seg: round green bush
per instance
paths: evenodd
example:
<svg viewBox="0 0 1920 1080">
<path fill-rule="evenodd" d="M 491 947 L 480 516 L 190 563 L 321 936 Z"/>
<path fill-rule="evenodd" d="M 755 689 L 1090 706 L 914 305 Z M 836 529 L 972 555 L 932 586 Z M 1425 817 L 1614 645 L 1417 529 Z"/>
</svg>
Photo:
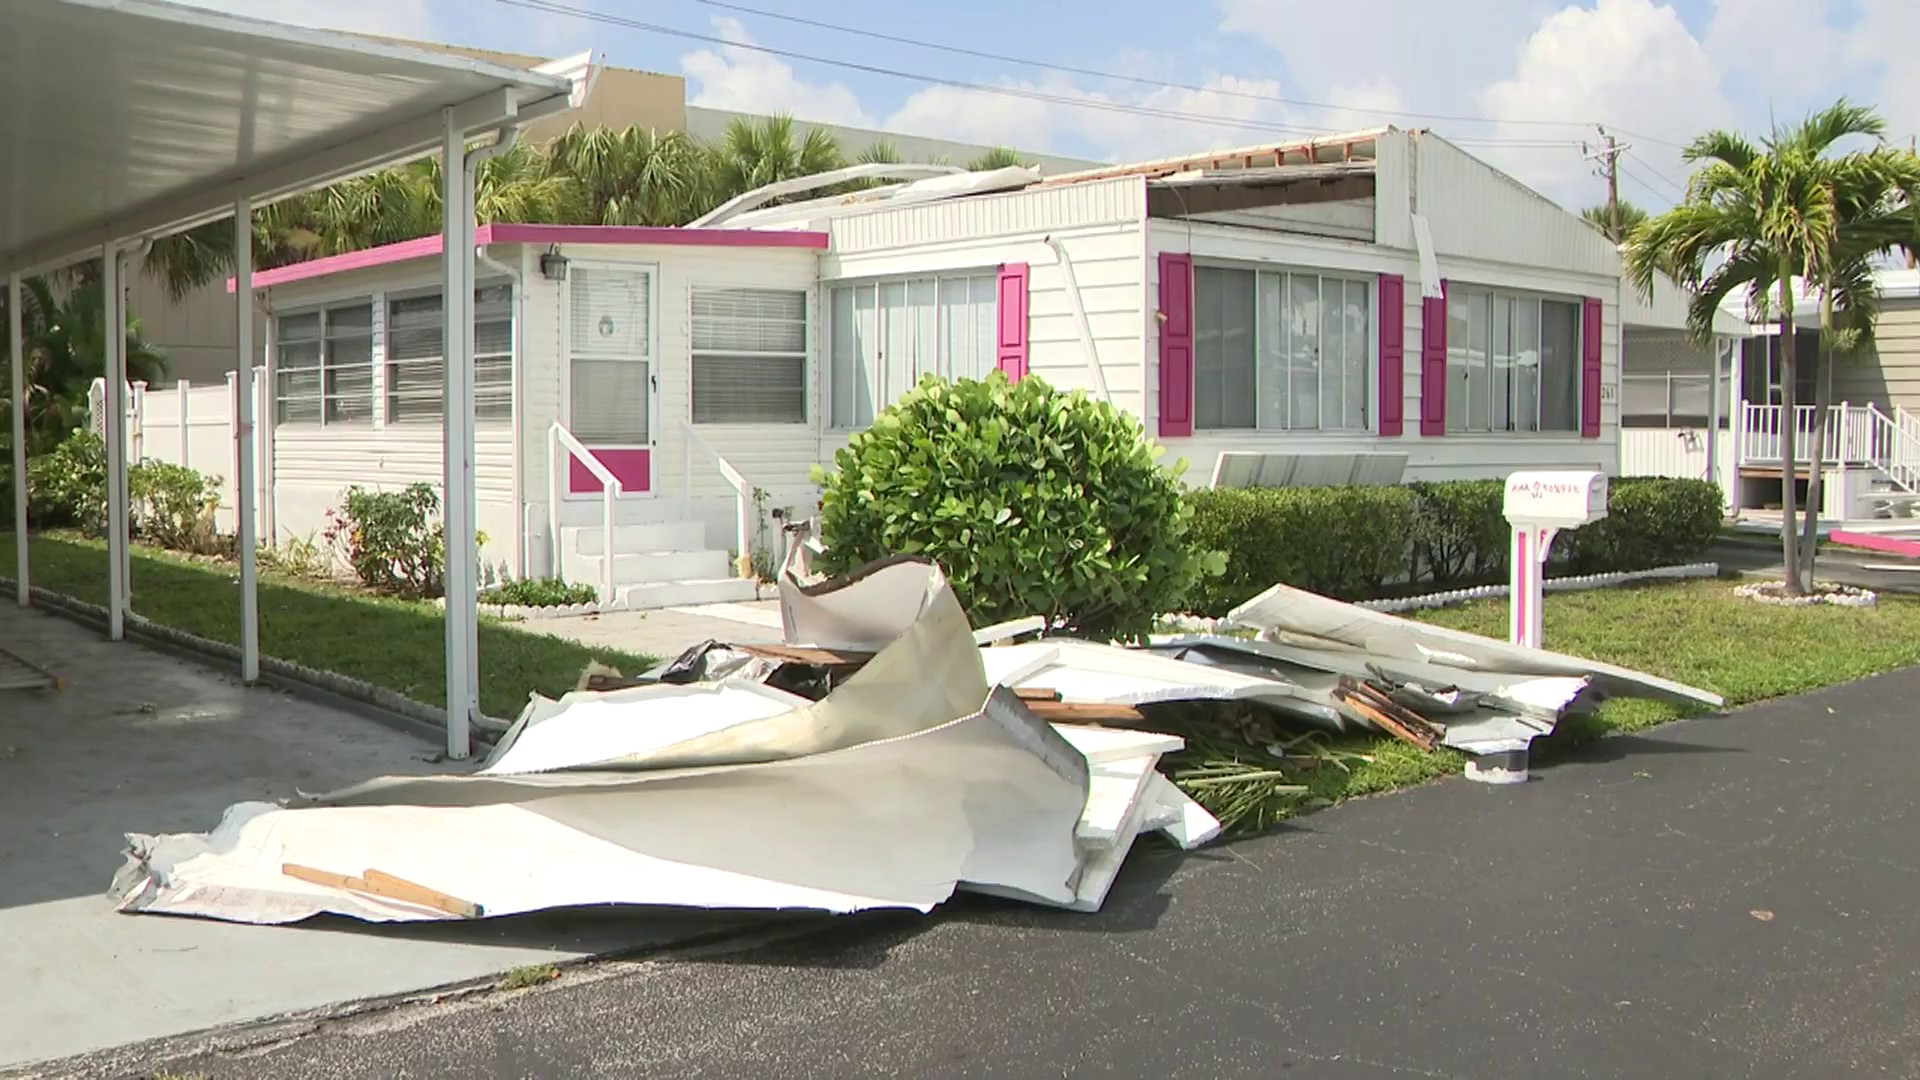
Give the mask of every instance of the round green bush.
<svg viewBox="0 0 1920 1080">
<path fill-rule="evenodd" d="M 924 379 L 836 454 L 834 473 L 816 468 L 814 480 L 823 488 L 821 538 L 827 550 L 820 568 L 835 574 L 891 554 L 923 554 L 942 566 L 975 626 L 1030 615 L 1044 615 L 1067 632 L 1095 639 L 1137 639 L 1150 631 L 1154 616 L 1177 608 L 1203 573 L 1218 573 L 1224 557 L 1196 550 L 1189 536 L 1191 515 L 1177 479 L 1183 463 L 1164 469 L 1156 461 L 1162 449 L 1146 441 L 1137 421 L 1110 405 L 1054 389 L 1033 376 L 1014 384 L 996 372 L 983 381 Z"/>
</svg>

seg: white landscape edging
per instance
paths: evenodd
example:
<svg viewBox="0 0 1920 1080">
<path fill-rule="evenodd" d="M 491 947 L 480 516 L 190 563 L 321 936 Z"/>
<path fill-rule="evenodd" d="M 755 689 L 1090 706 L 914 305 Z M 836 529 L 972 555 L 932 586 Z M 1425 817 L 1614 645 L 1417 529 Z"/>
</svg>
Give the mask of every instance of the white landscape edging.
<svg viewBox="0 0 1920 1080">
<path fill-rule="evenodd" d="M 535 620 L 596 615 L 625 609 L 620 603 L 602 604 L 597 601 L 576 604 L 544 606 L 528 606 L 486 603 L 483 594 L 477 606 L 480 613 L 497 618 L 531 621 Z M 443 597 L 434 599 L 435 605 L 444 609 L 445 601 Z"/>
<path fill-rule="evenodd" d="M 1654 580 L 1678 580 L 1718 577 L 1719 564 L 1708 562 L 1644 570 L 1553 578 L 1545 581 L 1542 586 L 1546 592 L 1578 591 L 1619 586 Z M 1436 593 L 1413 597 L 1366 601 L 1355 606 L 1388 613 L 1444 606 L 1469 600 L 1503 598 L 1510 593 L 1510 585 L 1498 584 Z"/>
<path fill-rule="evenodd" d="M 1574 576 L 1549 579 L 1543 583 L 1547 592 L 1577 591 L 1618 586 L 1653 580 L 1677 580 L 1718 577 L 1719 564 L 1708 562 L 1635 571 Z M 1510 585 L 1496 584 L 1440 592 L 1413 597 L 1386 599 L 1363 602 L 1354 606 L 1381 612 L 1391 613 L 1445 606 L 1472 600 L 1502 598 L 1509 594 Z M 1210 618 L 1181 614 L 1168 614 L 1156 621 L 1173 632 L 1211 634 L 1234 628 L 1235 624 L 1225 618 Z"/>
<path fill-rule="evenodd" d="M 1877 596 L 1873 591 L 1851 586 L 1822 583 L 1816 584 L 1814 592 L 1799 596 L 1780 595 L 1772 591 L 1785 589 L 1785 581 L 1759 581 L 1741 585 L 1733 589 L 1736 595 L 1764 604 L 1793 607 L 1824 605 L 1844 607 L 1871 607 L 1877 605 Z"/>
</svg>

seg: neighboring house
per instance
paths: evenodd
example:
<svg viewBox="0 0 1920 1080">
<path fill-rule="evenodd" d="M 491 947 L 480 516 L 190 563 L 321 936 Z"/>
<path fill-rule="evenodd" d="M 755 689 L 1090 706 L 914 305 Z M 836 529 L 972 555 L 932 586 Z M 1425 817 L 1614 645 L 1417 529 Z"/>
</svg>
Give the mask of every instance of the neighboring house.
<svg viewBox="0 0 1920 1080">
<path fill-rule="evenodd" d="M 1786 468 L 1782 444 L 1784 387 L 1778 319 L 1749 310 L 1743 297 L 1727 301 L 1715 325 L 1737 348 L 1724 349 L 1717 381 L 1704 353 L 1679 336 L 1671 348 L 1636 350 L 1630 336 L 1624 385 L 1623 469 L 1629 472 L 1703 476 L 1704 414 L 1710 386 L 1718 388 L 1725 450 L 1718 455 L 1720 477 L 1733 510 L 1778 506 L 1789 472 L 1803 493 L 1810 478 L 1818 372 L 1830 377 L 1832 409 L 1822 453 L 1826 478 L 1823 516 L 1857 520 L 1900 507 L 1920 491 L 1920 270 L 1887 268 L 1875 274 L 1881 305 L 1873 347 L 1829 364 L 1798 364 L 1795 393 L 1798 408 L 1796 468 Z M 1813 358 L 1821 348 L 1822 316 L 1818 297 L 1802 286 L 1795 295 L 1796 354 Z"/>
<path fill-rule="evenodd" d="M 141 320 L 144 339 L 167 354 L 171 378 L 201 386 L 218 385 L 233 371 L 236 329 L 230 300 L 217 281 L 176 301 L 153 277 L 139 273 L 130 283 L 130 311 Z M 687 105 L 685 81 L 681 76 L 609 66 L 598 75 L 591 95 L 580 108 L 536 121 L 523 133 L 528 142 L 543 143 L 576 125 L 624 128 L 635 125 L 664 132 L 682 131 L 702 139 L 717 139 L 733 119 L 760 120 L 754 115 Z M 833 135 L 850 161 L 877 142 L 889 142 L 908 161 L 944 160 L 959 166 L 987 151 L 990 147 L 912 135 L 795 120 L 797 137 L 817 127 Z M 530 68 L 548 62 L 550 58 L 408 39 L 381 39 L 510 66 Z M 1089 167 L 1097 163 L 1072 158 L 1022 152 L 1022 159 L 1047 174 Z M 264 340 L 262 324 L 253 336 L 256 343 Z"/>
<path fill-rule="evenodd" d="M 808 474 L 922 375 L 979 376 L 996 369 L 1107 397 L 1189 465 L 1188 483 L 1206 484 L 1226 451 L 1330 461 L 1403 459 L 1407 478 L 1494 477 L 1529 466 L 1614 469 L 1619 459 L 1616 389 L 1622 334 L 1618 256 L 1607 239 L 1549 201 L 1434 135 L 1390 129 L 1042 178 L 1025 169 L 966 174 L 741 213 L 711 229 L 648 229 L 503 225 L 479 229 L 477 346 L 478 484 L 487 560 L 513 574 L 601 581 L 603 496 L 592 468 L 555 443 L 573 438 L 621 483 L 613 581 L 635 606 L 747 596 L 746 582 L 728 581 L 728 551 L 773 543 L 772 510 L 810 514 L 818 494 Z M 254 280 L 269 317 L 266 534 L 284 539 L 316 530 L 345 485 L 440 480 L 438 238 L 261 272 Z"/>
</svg>

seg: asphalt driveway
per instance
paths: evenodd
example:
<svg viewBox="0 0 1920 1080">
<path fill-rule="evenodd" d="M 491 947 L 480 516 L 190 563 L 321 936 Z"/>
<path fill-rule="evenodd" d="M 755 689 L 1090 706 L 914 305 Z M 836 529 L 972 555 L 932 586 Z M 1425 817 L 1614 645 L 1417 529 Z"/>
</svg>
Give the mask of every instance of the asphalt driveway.
<svg viewBox="0 0 1920 1080">
<path fill-rule="evenodd" d="M 261 1048 L 174 1055 L 167 1068 L 216 1076 L 821 1076 L 1792 1077 L 1920 1075 L 1920 788 L 1920 669 L 1608 742 L 1510 789 L 1449 781 L 1338 807 L 1273 835 L 1184 857 L 1152 844 L 1133 860 L 1103 913 L 1082 917 L 972 899 L 931 918 L 844 919 L 782 944 L 585 969 L 541 989 L 336 1022 Z"/>
</svg>

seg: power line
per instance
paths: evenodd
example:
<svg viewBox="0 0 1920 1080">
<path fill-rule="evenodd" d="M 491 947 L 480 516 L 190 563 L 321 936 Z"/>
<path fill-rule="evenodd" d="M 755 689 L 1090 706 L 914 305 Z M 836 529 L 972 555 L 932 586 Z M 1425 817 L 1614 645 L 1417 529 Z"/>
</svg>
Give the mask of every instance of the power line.
<svg viewBox="0 0 1920 1080">
<path fill-rule="evenodd" d="M 1078 97 L 1024 88 L 977 83 L 822 56 L 720 37 L 575 7 L 550 0 L 494 0 L 502 5 L 626 28 L 860 72 L 954 88 L 1113 113 L 1179 121 L 1238 130 L 1257 130 L 1309 136 L 1337 133 L 1337 129 L 1228 117 L 1102 99 Z M 1503 139 L 1495 137 L 1467 137 L 1453 141 L 1469 144 L 1520 149 L 1563 148 L 1578 145 L 1571 140 L 1529 139 Z"/>
<path fill-rule="evenodd" d="M 1685 199 L 1685 193 L 1680 186 L 1655 173 L 1655 178 L 1669 190 L 1666 192 L 1658 191 L 1649 180 L 1632 165 L 1623 160 L 1620 170 L 1658 198 Z"/>
<path fill-rule="evenodd" d="M 1592 122 L 1527 119 L 1503 119 L 1481 116 L 1380 109 L 1288 98 L 1246 91 L 1178 82 L 1009 55 L 871 30 L 720 0 L 694 0 L 706 6 L 877 40 L 958 55 L 1150 87 L 1203 93 L 1305 108 L 1366 114 L 1385 117 L 1489 124 L 1554 127 L 1588 127 Z"/>
</svg>

